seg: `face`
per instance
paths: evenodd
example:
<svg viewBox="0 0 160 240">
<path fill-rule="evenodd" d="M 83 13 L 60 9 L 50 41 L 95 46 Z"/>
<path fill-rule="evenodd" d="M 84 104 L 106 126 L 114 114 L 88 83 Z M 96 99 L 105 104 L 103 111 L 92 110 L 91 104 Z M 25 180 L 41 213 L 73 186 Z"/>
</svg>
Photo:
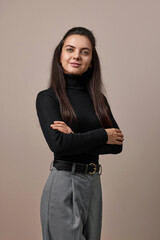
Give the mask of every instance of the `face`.
<svg viewBox="0 0 160 240">
<path fill-rule="evenodd" d="M 66 38 L 63 45 L 60 59 L 60 63 L 61 63 L 64 70 L 64 73 L 71 74 L 80 75 L 87 71 L 88 68 L 91 67 L 92 53 L 92 45 L 90 41 L 87 37 L 82 35 L 74 34 L 75 35 L 71 35 Z"/>
</svg>

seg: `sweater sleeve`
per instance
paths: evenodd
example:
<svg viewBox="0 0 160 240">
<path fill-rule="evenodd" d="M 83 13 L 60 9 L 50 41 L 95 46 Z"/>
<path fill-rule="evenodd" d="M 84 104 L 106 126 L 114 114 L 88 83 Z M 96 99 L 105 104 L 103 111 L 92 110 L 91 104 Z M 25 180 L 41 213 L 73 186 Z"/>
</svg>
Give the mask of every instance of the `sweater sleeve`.
<svg viewBox="0 0 160 240">
<path fill-rule="evenodd" d="M 106 144 L 101 144 L 93 148 L 90 151 L 86 152 L 94 155 L 101 154 L 99 155 L 110 154 L 116 154 L 121 153 L 123 148 L 123 144 L 121 145 L 112 144 L 108 144 L 104 143 Z M 113 115 L 110 107 L 108 102 L 106 98 L 105 97 L 105 101 L 108 107 L 109 111 L 109 116 L 112 122 L 113 126 L 113 128 L 118 128 L 119 130 L 119 127 Z"/>
<path fill-rule="evenodd" d="M 39 121 L 42 131 L 48 145 L 52 152 L 59 154 L 71 155 L 84 153 L 101 144 L 103 144 L 107 142 L 108 138 L 108 136 L 104 128 L 100 128 L 82 133 L 75 133 L 65 134 L 57 130 L 52 129 L 50 126 L 54 121 L 63 121 L 59 110 L 59 104 L 58 100 L 54 94 L 52 93 L 47 92 L 47 90 L 46 90 L 39 92 L 36 99 L 36 108 Z"/>
</svg>

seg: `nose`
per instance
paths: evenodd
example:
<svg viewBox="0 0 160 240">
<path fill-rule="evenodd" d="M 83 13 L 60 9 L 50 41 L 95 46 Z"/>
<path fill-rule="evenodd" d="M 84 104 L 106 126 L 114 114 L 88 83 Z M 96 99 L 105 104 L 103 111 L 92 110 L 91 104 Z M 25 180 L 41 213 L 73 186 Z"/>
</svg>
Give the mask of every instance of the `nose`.
<svg viewBox="0 0 160 240">
<path fill-rule="evenodd" d="M 79 51 L 75 51 L 73 57 L 75 59 L 80 59 L 80 52 Z"/>
</svg>

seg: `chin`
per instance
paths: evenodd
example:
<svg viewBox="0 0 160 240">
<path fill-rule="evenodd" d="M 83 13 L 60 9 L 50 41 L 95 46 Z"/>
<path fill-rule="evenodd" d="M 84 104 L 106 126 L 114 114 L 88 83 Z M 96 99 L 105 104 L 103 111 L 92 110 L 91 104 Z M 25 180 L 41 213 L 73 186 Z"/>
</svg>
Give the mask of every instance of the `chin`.
<svg viewBox="0 0 160 240">
<path fill-rule="evenodd" d="M 83 73 L 83 71 L 73 70 L 64 71 L 67 73 L 70 74 L 82 75 Z"/>
</svg>

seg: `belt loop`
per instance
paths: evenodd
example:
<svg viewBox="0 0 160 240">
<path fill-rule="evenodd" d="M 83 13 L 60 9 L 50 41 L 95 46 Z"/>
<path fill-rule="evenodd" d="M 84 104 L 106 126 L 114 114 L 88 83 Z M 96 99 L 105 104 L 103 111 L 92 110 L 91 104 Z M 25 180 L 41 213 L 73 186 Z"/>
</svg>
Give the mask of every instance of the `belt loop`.
<svg viewBox="0 0 160 240">
<path fill-rule="evenodd" d="M 52 160 L 50 164 L 50 171 L 54 170 L 53 169 L 53 161 L 55 160 Z"/>
<path fill-rule="evenodd" d="M 86 164 L 85 169 L 85 171 L 83 172 L 87 173 L 89 164 Z"/>
<path fill-rule="evenodd" d="M 102 173 L 102 167 L 103 166 L 99 165 L 99 172 L 100 170 L 99 175 L 103 174 Z"/>
<path fill-rule="evenodd" d="M 76 163 L 74 162 L 72 165 L 72 169 L 71 174 L 73 175 L 75 172 Z"/>
</svg>

